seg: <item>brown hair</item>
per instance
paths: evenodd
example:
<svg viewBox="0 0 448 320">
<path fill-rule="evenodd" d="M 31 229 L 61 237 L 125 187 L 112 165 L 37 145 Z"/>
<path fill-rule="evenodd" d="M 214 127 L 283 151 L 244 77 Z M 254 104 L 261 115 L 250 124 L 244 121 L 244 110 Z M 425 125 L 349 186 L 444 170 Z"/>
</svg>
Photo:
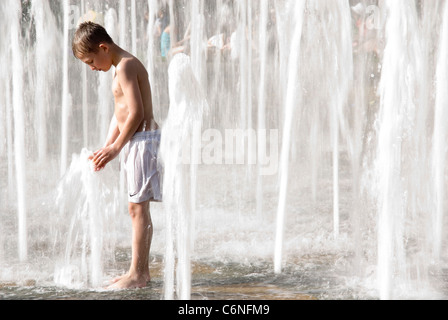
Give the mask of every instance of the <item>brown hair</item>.
<svg viewBox="0 0 448 320">
<path fill-rule="evenodd" d="M 93 22 L 88 21 L 80 24 L 75 34 L 73 39 L 72 46 L 73 53 L 78 59 L 82 54 L 91 53 L 97 53 L 99 49 L 99 45 L 102 43 L 108 43 L 110 44 L 114 42 L 105 29 L 105 28 L 100 25 Z"/>
</svg>

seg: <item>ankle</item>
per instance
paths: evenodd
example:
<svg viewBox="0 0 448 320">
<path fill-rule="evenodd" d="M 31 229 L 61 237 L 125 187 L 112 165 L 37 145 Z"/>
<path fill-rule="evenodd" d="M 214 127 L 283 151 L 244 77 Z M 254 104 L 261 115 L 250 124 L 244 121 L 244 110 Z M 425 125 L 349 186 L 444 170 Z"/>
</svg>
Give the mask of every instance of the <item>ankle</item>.
<svg viewBox="0 0 448 320">
<path fill-rule="evenodd" d="M 129 277 L 135 280 L 146 279 L 148 279 L 150 276 L 149 268 L 147 269 L 142 270 L 136 269 L 131 268 L 128 273 Z"/>
</svg>

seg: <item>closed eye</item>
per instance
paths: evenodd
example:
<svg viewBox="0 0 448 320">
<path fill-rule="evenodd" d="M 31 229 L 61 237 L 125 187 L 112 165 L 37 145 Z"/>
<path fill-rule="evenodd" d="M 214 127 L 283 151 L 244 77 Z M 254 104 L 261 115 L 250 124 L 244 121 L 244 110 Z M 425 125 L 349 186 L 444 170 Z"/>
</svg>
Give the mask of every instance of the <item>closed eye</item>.
<svg viewBox="0 0 448 320">
<path fill-rule="evenodd" d="M 84 63 L 88 65 L 91 65 L 93 62 L 93 60 L 84 60 Z"/>
</svg>

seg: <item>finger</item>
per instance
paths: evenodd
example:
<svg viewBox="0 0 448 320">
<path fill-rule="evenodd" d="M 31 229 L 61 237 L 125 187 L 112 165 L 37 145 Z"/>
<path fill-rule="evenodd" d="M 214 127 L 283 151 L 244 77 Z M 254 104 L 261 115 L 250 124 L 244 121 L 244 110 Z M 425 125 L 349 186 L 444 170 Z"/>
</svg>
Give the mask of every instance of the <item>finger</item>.
<svg viewBox="0 0 448 320">
<path fill-rule="evenodd" d="M 101 152 L 99 152 L 94 158 L 93 160 L 95 164 L 98 164 L 99 162 L 102 158 L 103 156 L 104 158 L 104 154 Z"/>
<path fill-rule="evenodd" d="M 98 157 L 98 162 L 100 163 L 104 161 L 108 156 L 107 154 L 103 153 Z"/>
<path fill-rule="evenodd" d="M 107 157 L 108 156 L 104 155 L 102 157 L 98 159 L 97 166 L 97 167 L 101 168 L 104 167 L 104 166 L 107 162 Z"/>
<path fill-rule="evenodd" d="M 101 166 L 96 166 L 95 168 L 95 172 L 96 170 L 97 172 L 103 170 L 105 167 L 105 165 L 99 165 Z"/>
<path fill-rule="evenodd" d="M 103 165 L 95 165 L 94 168 L 95 171 L 100 171 L 103 167 Z"/>
</svg>

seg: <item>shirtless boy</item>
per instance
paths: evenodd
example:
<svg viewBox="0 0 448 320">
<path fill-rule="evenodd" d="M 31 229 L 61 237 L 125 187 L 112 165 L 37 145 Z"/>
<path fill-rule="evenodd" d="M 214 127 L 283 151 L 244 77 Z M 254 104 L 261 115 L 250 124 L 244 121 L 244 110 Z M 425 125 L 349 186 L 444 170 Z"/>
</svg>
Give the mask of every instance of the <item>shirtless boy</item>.
<svg viewBox="0 0 448 320">
<path fill-rule="evenodd" d="M 95 152 L 90 159 L 93 163 L 95 171 L 101 170 L 123 151 L 121 160 L 126 172 L 128 185 L 129 201 L 128 207 L 132 222 L 132 259 L 129 272 L 121 277 L 114 279 L 108 289 L 118 289 L 137 288 L 146 286 L 150 280 L 149 263 L 149 253 L 151 244 L 153 229 L 150 212 L 150 201 L 162 201 L 161 171 L 158 162 L 158 151 L 160 143 L 160 128 L 154 119 L 153 112 L 151 89 L 146 69 L 138 59 L 115 44 L 103 27 L 92 22 L 85 22 L 79 25 L 74 37 L 72 47 L 75 57 L 90 66 L 93 71 L 99 71 L 108 72 L 114 65 L 115 71 L 112 89 L 115 101 L 115 115 L 104 147 Z"/>
</svg>

